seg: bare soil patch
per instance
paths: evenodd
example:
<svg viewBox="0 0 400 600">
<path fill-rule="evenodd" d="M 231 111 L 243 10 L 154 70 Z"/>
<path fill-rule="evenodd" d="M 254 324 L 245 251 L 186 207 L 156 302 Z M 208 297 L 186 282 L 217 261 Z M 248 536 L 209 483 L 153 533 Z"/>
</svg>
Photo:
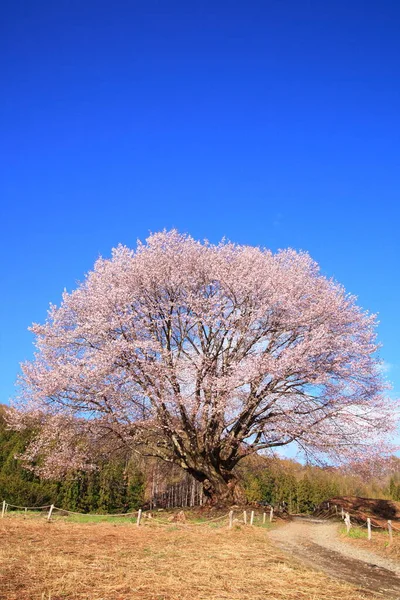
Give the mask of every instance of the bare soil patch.
<svg viewBox="0 0 400 600">
<path fill-rule="evenodd" d="M 398 521 L 400 527 L 400 502 L 382 499 L 367 498 L 352 496 L 331 498 L 329 501 L 330 506 L 337 506 L 350 514 L 352 518 L 361 521 L 366 521 L 367 518 L 371 518 L 371 521 L 386 528 L 387 524 L 387 520 Z"/>
</svg>

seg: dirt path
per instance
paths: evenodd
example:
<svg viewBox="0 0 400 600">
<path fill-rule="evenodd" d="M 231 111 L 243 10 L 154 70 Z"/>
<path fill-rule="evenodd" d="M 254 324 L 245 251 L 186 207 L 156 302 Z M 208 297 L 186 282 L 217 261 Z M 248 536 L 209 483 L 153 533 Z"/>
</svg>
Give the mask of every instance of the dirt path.
<svg viewBox="0 0 400 600">
<path fill-rule="evenodd" d="M 400 600 L 400 564 L 380 556 L 372 552 L 355 548 L 339 539 L 337 531 L 338 525 L 331 522 L 324 522 L 318 523 L 306 521 L 293 521 L 268 533 L 269 537 L 275 541 L 280 548 L 308 565 L 320 570 L 337 579 L 341 579 L 356 585 L 364 592 L 371 592 L 371 597 L 381 597 L 387 599 Z"/>
</svg>

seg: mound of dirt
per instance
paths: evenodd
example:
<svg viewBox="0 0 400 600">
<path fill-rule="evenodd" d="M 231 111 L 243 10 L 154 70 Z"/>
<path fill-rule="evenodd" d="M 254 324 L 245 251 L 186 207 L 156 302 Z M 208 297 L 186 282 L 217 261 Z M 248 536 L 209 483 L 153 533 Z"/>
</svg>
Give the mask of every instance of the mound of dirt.
<svg viewBox="0 0 400 600">
<path fill-rule="evenodd" d="M 339 509 L 343 508 L 344 511 L 349 513 L 352 517 L 363 522 L 368 518 L 373 522 L 382 526 L 387 520 L 400 521 L 400 502 L 381 499 L 366 498 L 349 496 L 330 498 L 329 503 L 330 506 L 338 506 Z"/>
<path fill-rule="evenodd" d="M 186 516 L 183 510 L 180 511 L 169 518 L 168 521 L 171 522 L 186 523 Z"/>
</svg>

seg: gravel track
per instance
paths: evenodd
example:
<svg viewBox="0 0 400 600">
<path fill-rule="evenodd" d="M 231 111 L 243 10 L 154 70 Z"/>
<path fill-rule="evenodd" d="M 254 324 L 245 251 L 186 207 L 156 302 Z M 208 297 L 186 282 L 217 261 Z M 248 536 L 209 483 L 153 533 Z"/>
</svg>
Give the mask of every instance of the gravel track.
<svg viewBox="0 0 400 600">
<path fill-rule="evenodd" d="M 269 537 L 283 550 L 307 565 L 324 572 L 336 579 L 340 579 L 354 584 L 372 597 L 380 597 L 395 600 L 400 600 L 400 564 L 394 561 L 380 556 L 371 551 L 357 548 L 340 540 L 338 536 L 338 524 L 330 522 L 309 522 L 300 520 L 291 522 L 269 532 Z"/>
</svg>

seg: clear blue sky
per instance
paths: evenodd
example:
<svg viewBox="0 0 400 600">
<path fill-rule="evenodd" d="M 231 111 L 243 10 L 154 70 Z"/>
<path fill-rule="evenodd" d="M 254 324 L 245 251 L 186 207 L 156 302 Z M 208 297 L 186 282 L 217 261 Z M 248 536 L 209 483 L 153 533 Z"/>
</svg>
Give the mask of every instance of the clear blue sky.
<svg viewBox="0 0 400 600">
<path fill-rule="evenodd" d="M 400 3 L 396 0 L 330 1 L 186 1 L 15 1 L 3 3 L 0 24 L 1 100 L 0 120 L 1 274 L 1 355 L 0 402 L 8 401 L 21 361 L 32 356 L 32 336 L 26 329 L 32 321 L 44 321 L 49 302 L 58 303 L 64 287 L 72 290 L 100 253 L 106 257 L 118 242 L 132 246 L 151 231 L 175 227 L 196 237 L 218 241 L 223 235 L 237 242 L 280 248 L 289 246 L 308 250 L 328 276 L 333 276 L 359 297 L 360 305 L 380 314 L 380 341 L 388 375 L 400 396 L 399 256 L 400 124 Z"/>
</svg>

